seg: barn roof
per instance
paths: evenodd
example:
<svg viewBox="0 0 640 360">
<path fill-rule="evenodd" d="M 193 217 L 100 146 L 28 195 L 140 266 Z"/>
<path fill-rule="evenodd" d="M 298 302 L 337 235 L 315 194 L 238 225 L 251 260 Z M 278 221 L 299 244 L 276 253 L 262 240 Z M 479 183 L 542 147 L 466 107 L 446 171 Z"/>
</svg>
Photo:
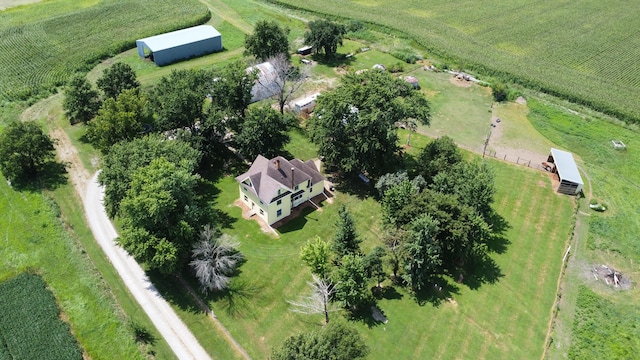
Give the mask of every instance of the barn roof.
<svg viewBox="0 0 640 360">
<path fill-rule="evenodd" d="M 188 28 L 137 40 L 142 42 L 153 52 L 155 52 L 179 46 L 221 36 L 221 35 L 216 29 L 209 25 L 202 25 Z"/>
<path fill-rule="evenodd" d="M 562 180 L 567 180 L 579 184 L 584 184 L 573 157 L 571 153 L 561 150 L 552 148 L 551 153 L 559 175 Z"/>
</svg>

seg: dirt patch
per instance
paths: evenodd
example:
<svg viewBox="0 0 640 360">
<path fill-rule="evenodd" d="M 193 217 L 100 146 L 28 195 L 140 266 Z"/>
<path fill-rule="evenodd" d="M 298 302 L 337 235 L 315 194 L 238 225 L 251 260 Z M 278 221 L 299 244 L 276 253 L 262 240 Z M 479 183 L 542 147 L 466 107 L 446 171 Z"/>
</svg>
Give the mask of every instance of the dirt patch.
<svg viewBox="0 0 640 360">
<path fill-rule="evenodd" d="M 69 179 L 81 198 L 84 198 L 87 183 L 91 180 L 91 175 L 82 164 L 77 150 L 72 144 L 70 139 L 63 129 L 58 128 L 51 131 L 50 135 L 56 142 L 55 146 L 59 157 L 62 162 L 65 163 Z"/>
<path fill-rule="evenodd" d="M 632 284 L 629 277 L 619 272 L 618 271 L 603 264 L 593 266 L 590 270 L 590 276 L 596 281 L 600 281 L 613 288 L 619 290 L 630 290 Z"/>
<path fill-rule="evenodd" d="M 453 76 L 450 78 L 450 82 L 455 85 L 461 87 L 468 88 L 472 86 L 474 82 L 466 80 L 455 76 Z"/>
<path fill-rule="evenodd" d="M 514 101 L 518 104 L 524 105 L 528 104 L 527 103 L 526 99 L 524 97 L 520 96 Z"/>
</svg>

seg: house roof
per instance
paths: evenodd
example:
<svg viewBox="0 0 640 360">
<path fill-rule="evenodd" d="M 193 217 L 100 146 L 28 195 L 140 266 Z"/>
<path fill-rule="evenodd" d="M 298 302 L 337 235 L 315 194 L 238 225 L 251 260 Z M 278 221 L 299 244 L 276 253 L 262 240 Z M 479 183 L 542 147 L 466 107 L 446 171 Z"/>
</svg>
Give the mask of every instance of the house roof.
<svg viewBox="0 0 640 360">
<path fill-rule="evenodd" d="M 278 190 L 283 188 L 293 192 L 293 188 L 299 184 L 309 180 L 314 184 L 324 180 L 324 178 L 311 160 L 304 162 L 298 159 L 294 159 L 290 161 L 281 156 L 268 159 L 261 155 L 258 155 L 247 172 L 237 177 L 236 180 L 241 183 L 249 180 L 251 184 L 251 190 L 257 195 L 259 199 L 266 203 L 270 203 L 278 194 Z"/>
<path fill-rule="evenodd" d="M 144 43 L 151 51 L 155 52 L 175 47 L 182 45 L 196 42 L 207 39 L 221 36 L 221 34 L 213 27 L 209 25 L 202 25 L 188 28 L 137 40 Z"/>
<path fill-rule="evenodd" d="M 562 180 L 567 180 L 579 184 L 584 184 L 582 179 L 579 173 L 577 166 L 571 153 L 561 150 L 552 148 L 551 153 L 559 175 Z"/>
</svg>

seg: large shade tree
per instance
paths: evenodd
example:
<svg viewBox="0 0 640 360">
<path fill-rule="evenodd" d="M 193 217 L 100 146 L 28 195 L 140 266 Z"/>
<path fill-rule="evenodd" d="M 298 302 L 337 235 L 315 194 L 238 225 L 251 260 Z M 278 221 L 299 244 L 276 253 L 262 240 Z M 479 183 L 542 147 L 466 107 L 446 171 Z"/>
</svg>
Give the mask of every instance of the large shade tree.
<svg viewBox="0 0 640 360">
<path fill-rule="evenodd" d="M 201 152 L 191 147 L 189 143 L 179 140 L 170 140 L 160 134 L 150 134 L 143 137 L 128 141 L 118 143 L 111 147 L 109 152 L 103 157 L 102 170 L 98 177 L 99 182 L 105 187 L 105 193 L 104 204 L 109 216 L 114 217 L 119 213 L 120 204 L 130 188 L 134 173 L 140 168 L 149 165 L 152 160 L 161 157 L 178 165 L 190 173 L 194 172 L 201 158 Z"/>
<path fill-rule="evenodd" d="M 121 62 L 117 62 L 103 71 L 102 75 L 96 82 L 97 86 L 104 94 L 106 98 L 116 98 L 119 94 L 125 90 L 134 89 L 138 89 L 140 85 L 135 73 L 130 65 Z"/>
<path fill-rule="evenodd" d="M 162 157 L 151 161 L 148 166 L 142 167 L 133 173 L 130 187 L 121 203 L 121 217 L 123 221 L 123 230 L 117 242 L 138 261 L 147 263 L 150 268 L 159 270 L 163 273 L 172 273 L 180 269 L 182 261 L 186 259 L 197 236 L 197 230 L 205 219 L 204 212 L 197 202 L 195 188 L 200 177 Z"/>
<path fill-rule="evenodd" d="M 309 30 L 304 35 L 304 39 L 305 43 L 313 47 L 316 52 L 324 51 L 325 57 L 332 57 L 336 54 L 338 46 L 343 44 L 343 37 L 346 33 L 346 26 L 327 20 L 316 20 L 308 23 Z"/>
<path fill-rule="evenodd" d="M 269 79 L 270 82 L 269 87 L 274 89 L 275 93 L 274 97 L 277 101 L 280 113 L 284 114 L 285 105 L 289 102 L 295 92 L 299 90 L 305 82 L 308 76 L 306 67 L 301 68 L 293 65 L 285 54 L 276 54 L 268 59 L 267 61 L 272 64 L 275 71 L 273 77 Z"/>
<path fill-rule="evenodd" d="M 246 112 L 251 102 L 252 97 L 251 92 L 257 78 L 257 72 L 248 72 L 245 63 L 241 61 L 235 61 L 225 66 L 218 72 L 214 74 L 214 79 L 210 86 L 211 100 L 211 109 L 208 121 L 212 122 L 211 126 L 216 126 L 218 131 L 223 132 L 228 129 L 235 132 L 239 132 L 243 124 Z M 223 111 L 226 115 L 219 118 L 217 112 Z"/>
<path fill-rule="evenodd" d="M 396 170 L 399 162 L 397 141 L 398 137 L 395 124 L 411 117 L 426 125 L 430 123 L 430 111 L 428 103 L 424 95 L 414 90 L 408 83 L 385 72 L 374 70 L 359 74 L 351 73 L 344 76 L 339 87 L 318 97 L 314 115 L 309 122 L 310 137 L 319 147 L 319 152 L 328 168 L 352 175 L 364 170 L 374 177 Z"/>
<path fill-rule="evenodd" d="M 85 76 L 79 74 L 72 77 L 65 88 L 65 95 L 63 101 L 63 108 L 67 117 L 72 125 L 81 122 L 86 123 L 96 115 L 101 104 L 98 93 L 91 85 Z"/>
<path fill-rule="evenodd" d="M 188 129 L 193 133 L 197 132 L 196 124 L 204 119 L 204 101 L 210 89 L 210 85 L 213 79 L 212 75 L 209 71 L 199 70 L 173 70 L 170 75 L 162 78 L 152 91 L 149 97 L 151 108 L 156 117 L 156 125 L 160 131 L 180 129 Z"/>
<path fill-rule="evenodd" d="M 240 153 L 247 159 L 253 159 L 260 154 L 268 157 L 272 157 L 280 154 L 283 148 L 290 140 L 287 132 L 288 126 L 285 116 L 266 106 L 251 108 L 247 113 L 247 115 L 241 130 L 236 136 L 234 140 Z"/>
<path fill-rule="evenodd" d="M 136 89 L 123 90 L 116 98 L 109 98 L 104 101 L 96 117 L 88 123 L 86 137 L 95 147 L 103 153 L 108 152 L 112 145 L 120 141 L 126 140 L 130 140 L 143 134 L 145 124 L 150 124 L 152 121 L 152 116 L 149 111 L 146 98 Z"/>
<path fill-rule="evenodd" d="M 259 60 L 263 61 L 277 54 L 284 54 L 288 59 L 289 55 L 289 43 L 288 39 L 289 29 L 281 27 L 276 21 L 260 20 L 255 25 L 253 34 L 249 34 L 245 35 L 245 54 L 254 56 Z"/>
<path fill-rule="evenodd" d="M 46 164 L 54 159 L 54 141 L 44 132 L 40 126 L 33 122 L 22 122 L 16 121 L 9 124 L 0 134 L 0 169 L 6 177 L 17 183 L 29 181 L 40 175 Z"/>
</svg>

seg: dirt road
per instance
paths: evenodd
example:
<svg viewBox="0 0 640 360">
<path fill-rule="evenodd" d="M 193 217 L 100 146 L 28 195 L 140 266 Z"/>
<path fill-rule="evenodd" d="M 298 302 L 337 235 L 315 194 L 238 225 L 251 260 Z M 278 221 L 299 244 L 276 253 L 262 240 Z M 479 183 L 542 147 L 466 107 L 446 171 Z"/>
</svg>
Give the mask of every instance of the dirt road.
<svg viewBox="0 0 640 360">
<path fill-rule="evenodd" d="M 86 185 L 86 193 L 83 198 L 86 216 L 94 236 L 130 291 L 134 296 L 179 359 L 211 359 L 190 331 L 156 289 L 137 262 L 120 247 L 114 241 L 117 236 L 115 229 L 107 215 L 102 203 L 104 196 L 104 189 L 98 185 L 97 172 Z"/>
</svg>

